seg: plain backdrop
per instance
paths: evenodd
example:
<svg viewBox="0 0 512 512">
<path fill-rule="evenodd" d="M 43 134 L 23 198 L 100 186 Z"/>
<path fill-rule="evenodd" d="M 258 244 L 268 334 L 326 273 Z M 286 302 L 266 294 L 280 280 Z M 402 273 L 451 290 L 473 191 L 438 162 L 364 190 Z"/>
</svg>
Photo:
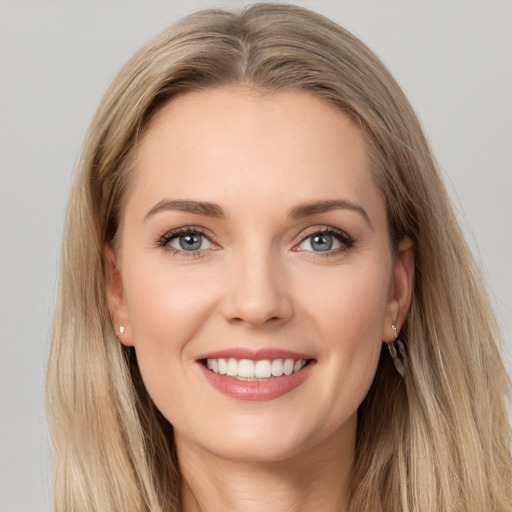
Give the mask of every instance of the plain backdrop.
<svg viewBox="0 0 512 512">
<path fill-rule="evenodd" d="M 246 2 L 166 1 L 98 1 L 0 0 L 0 343 L 0 512 L 34 512 L 50 510 L 48 440 L 44 408 L 44 377 L 50 321 L 54 303 L 63 217 L 68 190 L 85 130 L 106 87 L 125 60 L 150 37 L 185 14 L 203 7 L 238 7 Z M 375 51 L 396 76 L 420 116 L 435 153 L 454 204 L 485 277 L 504 336 L 504 355 L 508 369 L 512 370 L 512 28 L 512 2 L 508 0 L 432 0 L 420 2 L 408 0 L 321 0 L 295 2 L 322 12 L 355 33 Z"/>
</svg>

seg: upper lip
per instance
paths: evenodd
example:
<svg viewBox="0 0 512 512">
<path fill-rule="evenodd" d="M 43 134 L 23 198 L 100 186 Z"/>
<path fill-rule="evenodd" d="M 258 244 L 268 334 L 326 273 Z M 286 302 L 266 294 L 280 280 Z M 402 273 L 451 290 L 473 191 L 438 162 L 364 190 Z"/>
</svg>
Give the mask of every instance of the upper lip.
<svg viewBox="0 0 512 512">
<path fill-rule="evenodd" d="M 315 359 L 309 354 L 275 348 L 267 348 L 255 349 L 240 347 L 235 347 L 233 348 L 224 349 L 206 353 L 198 357 L 196 361 L 200 361 L 208 359 L 216 359 L 223 358 L 246 359 L 255 361 L 269 359 L 269 360 L 280 359 L 308 360 Z"/>
</svg>

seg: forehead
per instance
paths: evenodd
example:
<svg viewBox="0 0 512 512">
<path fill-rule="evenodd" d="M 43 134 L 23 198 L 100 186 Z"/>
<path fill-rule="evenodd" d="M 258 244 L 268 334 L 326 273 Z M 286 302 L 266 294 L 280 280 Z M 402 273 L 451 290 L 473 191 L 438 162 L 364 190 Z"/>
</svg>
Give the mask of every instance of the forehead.
<svg viewBox="0 0 512 512">
<path fill-rule="evenodd" d="M 131 194 L 155 202 L 163 195 L 192 198 L 199 200 L 220 202 L 227 201 L 244 205 L 257 201 L 261 206 L 277 200 L 282 204 L 313 200 L 330 199 L 340 194 L 347 199 L 360 201 L 365 197 L 368 202 L 380 200 L 380 195 L 373 182 L 363 132 L 351 117 L 319 97 L 304 91 L 287 91 L 263 93 L 248 87 L 239 86 L 213 89 L 181 95 L 169 102 L 155 117 L 145 132 L 136 155 L 134 180 Z"/>
</svg>

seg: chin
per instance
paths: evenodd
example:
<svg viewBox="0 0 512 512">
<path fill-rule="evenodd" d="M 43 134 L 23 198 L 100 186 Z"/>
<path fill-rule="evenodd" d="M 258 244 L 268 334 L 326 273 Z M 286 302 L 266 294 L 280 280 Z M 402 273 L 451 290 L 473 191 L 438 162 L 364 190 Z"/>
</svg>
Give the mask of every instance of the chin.
<svg viewBox="0 0 512 512">
<path fill-rule="evenodd" d="M 308 452 L 321 457 L 323 452 L 332 453 L 333 446 L 341 450 L 354 444 L 357 425 L 357 413 L 337 419 L 332 415 L 327 419 L 322 415 L 314 421 L 312 414 L 285 418 L 281 415 L 257 414 L 242 415 L 216 422 L 210 422 L 208 431 L 196 432 L 196 437 L 187 440 L 200 449 L 222 459 L 243 462 L 276 463 L 287 461 Z"/>
<path fill-rule="evenodd" d="M 242 462 L 275 463 L 282 462 L 299 455 L 307 449 L 303 441 L 290 442 L 278 436 L 271 438 L 267 436 L 256 436 L 249 439 L 231 438 L 217 446 L 211 447 L 210 450 L 214 449 L 216 455 L 222 458 L 234 461 Z"/>
</svg>

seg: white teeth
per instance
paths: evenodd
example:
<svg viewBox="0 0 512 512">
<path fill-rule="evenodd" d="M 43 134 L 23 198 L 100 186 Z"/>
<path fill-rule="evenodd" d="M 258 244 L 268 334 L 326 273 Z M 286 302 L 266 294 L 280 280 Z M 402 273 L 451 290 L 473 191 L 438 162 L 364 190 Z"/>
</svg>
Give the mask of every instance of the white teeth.
<svg viewBox="0 0 512 512">
<path fill-rule="evenodd" d="M 260 360 L 255 363 L 254 368 L 254 376 L 258 378 L 267 378 L 271 377 L 272 373 L 272 369 L 271 362 L 268 360 Z"/>
<path fill-rule="evenodd" d="M 240 377 L 244 377 L 251 378 L 255 376 L 255 368 L 254 361 L 246 359 L 243 359 L 239 361 L 238 366 L 238 376 Z"/>
<path fill-rule="evenodd" d="M 222 358 L 218 359 L 218 373 L 222 375 L 226 375 L 227 371 L 227 367 L 228 367 L 226 359 Z"/>
<path fill-rule="evenodd" d="M 231 358 L 228 360 L 227 367 L 227 375 L 230 376 L 234 376 L 238 375 L 238 362 L 235 358 Z"/>
<path fill-rule="evenodd" d="M 302 360 L 299 360 L 295 362 L 293 368 L 293 373 L 295 373 L 299 371 L 302 367 Z"/>
<path fill-rule="evenodd" d="M 284 371 L 283 368 L 283 363 L 282 359 L 277 359 L 272 361 L 271 366 L 271 370 L 272 376 L 281 377 Z"/>
<path fill-rule="evenodd" d="M 269 379 L 273 377 L 281 377 L 283 374 L 288 376 L 301 370 L 306 364 L 306 360 L 282 359 L 271 360 L 267 359 L 255 361 L 247 359 L 242 359 L 238 360 L 234 358 L 225 359 L 226 358 L 206 359 L 206 367 L 213 372 L 222 375 L 234 377 L 240 380 L 247 380 L 249 381 Z"/>
<path fill-rule="evenodd" d="M 285 376 L 286 375 L 290 375 L 293 373 L 294 365 L 294 361 L 291 359 L 286 359 L 283 366 Z"/>
</svg>

